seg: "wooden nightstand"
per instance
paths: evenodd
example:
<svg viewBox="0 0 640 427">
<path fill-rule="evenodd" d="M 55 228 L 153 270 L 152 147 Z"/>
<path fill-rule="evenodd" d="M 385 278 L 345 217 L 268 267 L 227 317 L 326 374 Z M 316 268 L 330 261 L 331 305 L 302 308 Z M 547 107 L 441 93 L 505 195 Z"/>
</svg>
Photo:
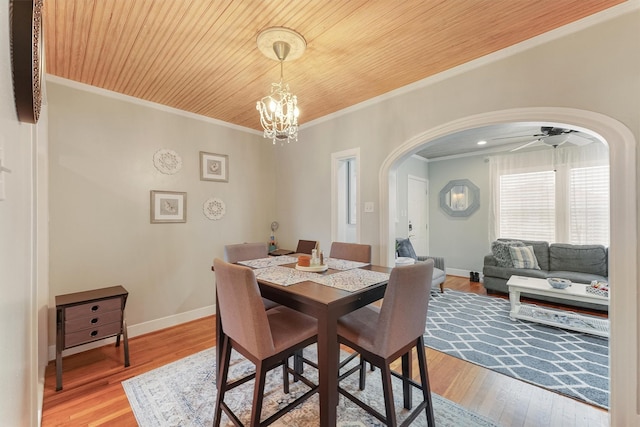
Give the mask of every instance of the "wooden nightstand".
<svg viewBox="0 0 640 427">
<path fill-rule="evenodd" d="M 56 391 L 62 390 L 62 351 L 66 349 L 102 339 L 117 336 L 116 347 L 120 346 L 120 335 L 123 335 L 125 362 L 125 367 L 130 366 L 126 322 L 124 313 L 128 292 L 122 285 L 100 289 L 56 296 L 55 300 L 56 304 Z"/>
</svg>

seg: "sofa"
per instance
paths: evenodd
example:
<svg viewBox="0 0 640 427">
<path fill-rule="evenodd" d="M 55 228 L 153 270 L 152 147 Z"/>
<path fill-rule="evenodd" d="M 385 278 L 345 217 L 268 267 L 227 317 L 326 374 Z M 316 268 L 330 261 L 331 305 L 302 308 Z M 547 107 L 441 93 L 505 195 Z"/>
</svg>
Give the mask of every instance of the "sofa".
<svg viewBox="0 0 640 427">
<path fill-rule="evenodd" d="M 561 278 L 571 280 L 572 282 L 590 284 L 593 280 L 608 282 L 608 248 L 601 245 L 576 245 L 560 243 L 550 243 L 543 241 L 535 241 L 512 239 L 499 239 L 492 243 L 492 252 L 484 256 L 483 277 L 484 287 L 489 291 L 508 293 L 507 281 L 513 275 L 541 278 Z M 523 292 L 522 296 L 552 302 L 567 304 L 567 300 L 561 300 L 550 297 L 529 295 Z M 579 307 L 602 310 L 602 306 L 575 301 L 569 304 Z M 514 253 L 517 259 L 512 258 Z"/>
<path fill-rule="evenodd" d="M 444 292 L 444 282 L 446 278 L 445 262 L 443 257 L 427 256 L 417 256 L 411 242 L 408 238 L 396 238 L 396 255 L 399 257 L 404 257 L 413 258 L 416 262 L 423 261 L 430 259 L 434 260 L 434 266 L 431 290 L 436 289 L 436 287 L 440 287 L 440 292 Z"/>
</svg>

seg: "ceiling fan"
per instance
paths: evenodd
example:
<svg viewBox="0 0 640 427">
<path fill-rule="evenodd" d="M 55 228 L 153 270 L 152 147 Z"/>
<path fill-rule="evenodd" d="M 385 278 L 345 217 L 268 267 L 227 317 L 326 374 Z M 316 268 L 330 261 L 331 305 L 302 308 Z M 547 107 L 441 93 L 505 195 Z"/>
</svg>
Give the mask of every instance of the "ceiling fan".
<svg viewBox="0 0 640 427">
<path fill-rule="evenodd" d="M 593 140 L 576 130 L 558 127 L 548 126 L 541 126 L 541 133 L 530 135 L 524 135 L 496 138 L 495 139 L 521 138 L 524 137 L 529 137 L 536 138 L 531 141 L 525 143 L 511 150 L 511 152 L 517 151 L 535 144 L 538 143 L 544 144 L 555 148 L 567 142 L 578 146 L 582 146 L 593 142 Z"/>
</svg>

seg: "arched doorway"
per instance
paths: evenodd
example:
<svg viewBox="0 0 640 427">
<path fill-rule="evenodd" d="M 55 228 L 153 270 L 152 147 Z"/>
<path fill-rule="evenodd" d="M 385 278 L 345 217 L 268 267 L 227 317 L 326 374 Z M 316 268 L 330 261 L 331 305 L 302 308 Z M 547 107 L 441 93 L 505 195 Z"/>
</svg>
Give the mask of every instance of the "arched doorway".
<svg viewBox="0 0 640 427">
<path fill-rule="evenodd" d="M 379 175 L 380 203 L 380 258 L 382 263 L 393 266 L 394 252 L 395 225 L 396 187 L 396 168 L 409 155 L 416 152 L 420 147 L 444 135 L 477 127 L 501 123 L 533 121 L 562 123 L 594 132 L 608 143 L 610 152 L 611 212 L 611 240 L 609 264 L 609 276 L 611 284 L 620 284 L 612 294 L 610 313 L 611 327 L 610 350 L 611 380 L 610 384 L 611 396 L 610 408 L 611 425 L 630 425 L 639 421 L 637 407 L 639 375 L 638 362 L 638 339 L 637 262 L 638 258 L 637 225 L 636 141 L 630 130 L 620 122 L 604 115 L 588 111 L 564 108 L 541 108 L 537 107 L 491 112 L 460 119 L 426 131 L 408 140 L 393 150 L 383 163 Z"/>
</svg>

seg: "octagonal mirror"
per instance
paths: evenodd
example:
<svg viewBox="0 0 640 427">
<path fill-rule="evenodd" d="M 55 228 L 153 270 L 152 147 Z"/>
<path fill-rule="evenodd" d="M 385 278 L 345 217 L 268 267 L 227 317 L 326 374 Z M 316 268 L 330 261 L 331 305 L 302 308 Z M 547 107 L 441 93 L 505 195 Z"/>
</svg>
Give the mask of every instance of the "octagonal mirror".
<svg viewBox="0 0 640 427">
<path fill-rule="evenodd" d="M 480 206 L 480 193 L 479 188 L 468 179 L 459 179 L 457 180 L 451 180 L 440 192 L 440 206 L 442 210 L 450 216 L 455 217 L 467 217 L 474 213 Z"/>
</svg>

